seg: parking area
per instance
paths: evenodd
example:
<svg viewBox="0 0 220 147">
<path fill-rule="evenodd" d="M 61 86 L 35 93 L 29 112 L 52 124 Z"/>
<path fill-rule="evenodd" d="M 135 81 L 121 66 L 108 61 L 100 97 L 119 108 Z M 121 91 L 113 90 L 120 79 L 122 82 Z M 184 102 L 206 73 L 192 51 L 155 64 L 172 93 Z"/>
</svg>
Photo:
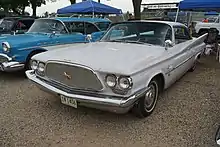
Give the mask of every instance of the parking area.
<svg viewBox="0 0 220 147">
<path fill-rule="evenodd" d="M 47 94 L 41 91 L 26 79 L 22 73 L 18 73 L 8 74 L 0 73 L 0 146 L 3 147 L 46 147 L 50 146 L 55 147 L 64 147 L 83 146 L 87 147 L 110 146 L 118 146 L 171 147 L 215 147 L 214 137 L 220 120 L 220 64 L 211 57 L 202 58 L 195 72 L 187 74 L 170 88 L 164 92 L 154 112 L 150 117 L 143 119 L 138 119 L 131 114 L 119 115 L 87 108 L 83 108 L 75 109 L 61 104 L 59 98 Z"/>
</svg>

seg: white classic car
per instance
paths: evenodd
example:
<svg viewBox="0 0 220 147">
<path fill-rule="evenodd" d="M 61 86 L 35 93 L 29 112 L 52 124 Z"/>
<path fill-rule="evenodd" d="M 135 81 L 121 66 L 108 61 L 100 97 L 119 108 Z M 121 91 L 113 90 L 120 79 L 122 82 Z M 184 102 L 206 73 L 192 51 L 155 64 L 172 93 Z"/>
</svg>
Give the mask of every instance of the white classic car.
<svg viewBox="0 0 220 147">
<path fill-rule="evenodd" d="M 113 24 L 99 42 L 78 44 L 66 46 L 60 46 L 51 51 L 35 55 L 32 59 L 32 70 L 26 71 L 27 77 L 42 89 L 52 93 L 60 97 L 62 103 L 73 107 L 84 106 L 119 113 L 125 113 L 131 110 L 139 117 L 145 117 L 151 114 L 155 108 L 160 93 L 167 88 L 188 71 L 193 71 L 196 66 L 197 60 L 203 51 L 205 46 L 203 42 L 207 34 L 197 38 L 191 38 L 186 26 L 179 23 L 160 21 L 130 21 Z"/>
</svg>

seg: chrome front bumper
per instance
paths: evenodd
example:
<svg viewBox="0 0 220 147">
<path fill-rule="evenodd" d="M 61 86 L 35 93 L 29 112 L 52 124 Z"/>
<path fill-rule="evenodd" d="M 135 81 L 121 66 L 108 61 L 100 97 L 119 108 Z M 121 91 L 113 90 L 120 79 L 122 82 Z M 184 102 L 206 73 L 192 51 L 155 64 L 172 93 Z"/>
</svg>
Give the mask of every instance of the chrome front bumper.
<svg viewBox="0 0 220 147">
<path fill-rule="evenodd" d="M 17 61 L 12 61 L 12 58 L 4 54 L 0 54 L 0 59 L 1 59 L 0 61 L 2 60 L 5 62 L 0 62 L 0 66 L 0 71 L 11 72 L 20 70 L 24 69 L 25 65 L 24 63 L 16 62 Z"/>
<path fill-rule="evenodd" d="M 127 113 L 134 105 L 137 100 L 146 93 L 148 89 L 147 88 L 143 89 L 132 95 L 128 97 L 123 97 L 107 96 L 100 95 L 98 94 L 94 96 L 95 95 L 92 96 L 68 93 L 57 88 L 37 78 L 33 70 L 28 70 L 30 71 L 26 71 L 26 74 L 29 79 L 33 82 L 41 89 L 44 91 L 54 94 L 58 96 L 62 95 L 67 97 L 75 99 L 78 103 L 79 106 L 84 106 L 98 109 L 111 112 L 123 114 L 123 113 Z"/>
<path fill-rule="evenodd" d="M 216 133 L 215 139 L 217 144 L 220 145 L 220 125 Z"/>
</svg>

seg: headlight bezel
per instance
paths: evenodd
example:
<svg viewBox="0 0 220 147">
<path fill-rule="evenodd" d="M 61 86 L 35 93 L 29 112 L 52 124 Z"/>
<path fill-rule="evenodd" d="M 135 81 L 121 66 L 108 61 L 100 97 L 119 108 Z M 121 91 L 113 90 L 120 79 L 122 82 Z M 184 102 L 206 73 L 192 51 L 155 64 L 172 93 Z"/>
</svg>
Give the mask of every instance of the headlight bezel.
<svg viewBox="0 0 220 147">
<path fill-rule="evenodd" d="M 11 47 L 9 46 L 11 45 L 7 42 L 2 42 L 2 48 L 4 52 L 9 52 Z"/>
<path fill-rule="evenodd" d="M 36 73 L 41 76 L 44 76 L 45 74 L 45 68 L 46 64 L 43 62 L 38 62 L 38 67 L 37 65 Z"/>
<path fill-rule="evenodd" d="M 124 90 L 128 90 L 132 88 L 133 85 L 132 78 L 127 76 L 120 76 L 118 79 L 118 85 L 120 88 L 120 89 Z M 123 87 L 121 81 L 122 79 L 126 80 L 128 83 L 127 87 Z"/>
<path fill-rule="evenodd" d="M 37 60 L 31 60 L 31 68 L 33 70 L 36 71 L 38 67 L 38 61 Z M 34 63 L 35 63 L 35 64 Z M 33 64 L 34 64 L 34 65 Z"/>
<path fill-rule="evenodd" d="M 105 77 L 105 83 L 114 93 L 119 94 L 125 95 L 133 86 L 133 82 L 131 77 L 129 76 L 117 75 L 111 74 L 107 74 Z M 115 79 L 116 84 L 113 86 L 112 86 L 107 83 L 107 78 L 109 77 L 114 77 Z M 128 82 L 128 86 L 127 87 L 123 87 L 121 83 L 120 85 L 122 79 L 124 79 Z"/>
<path fill-rule="evenodd" d="M 117 83 L 117 76 L 116 76 L 113 74 L 107 74 L 105 78 L 105 83 L 106 83 L 108 87 L 112 88 L 116 87 Z M 109 82 L 108 83 L 108 78 L 110 78 L 110 77 L 114 79 L 115 84 L 113 85 L 108 84 Z"/>
<path fill-rule="evenodd" d="M 39 61 L 35 60 L 31 60 L 31 69 L 34 70 L 37 75 L 44 76 L 45 74 L 45 69 L 46 63 Z M 34 62 L 34 67 L 33 65 Z"/>
<path fill-rule="evenodd" d="M 41 73 L 45 71 L 45 63 L 41 62 L 39 62 L 38 65 L 37 69 L 39 73 L 40 71 Z"/>
</svg>

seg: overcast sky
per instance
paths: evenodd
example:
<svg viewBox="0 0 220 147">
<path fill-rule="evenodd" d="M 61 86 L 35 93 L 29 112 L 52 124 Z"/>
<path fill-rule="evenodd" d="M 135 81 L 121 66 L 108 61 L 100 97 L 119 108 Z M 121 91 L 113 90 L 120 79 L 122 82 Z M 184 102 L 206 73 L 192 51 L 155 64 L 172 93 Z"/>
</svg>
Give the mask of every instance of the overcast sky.
<svg viewBox="0 0 220 147">
<path fill-rule="evenodd" d="M 37 15 L 41 15 L 47 11 L 51 13 L 52 12 L 56 12 L 57 10 L 57 9 L 70 5 L 70 4 L 69 0 L 57 0 L 57 2 L 52 3 L 48 3 L 37 9 Z M 121 8 L 123 12 L 128 12 L 126 11 L 133 12 L 132 0 L 113 0 L 109 1 L 105 0 L 101 0 L 101 3 L 107 4 L 117 8 Z M 170 2 L 175 2 L 180 0 L 143 0 L 143 3 L 153 3 Z M 26 12 L 27 11 L 32 14 L 32 9 L 30 8 L 26 8 Z M 81 2 L 83 0 L 77 0 L 77 2 Z M 94 0 L 96 1 L 98 0 Z"/>
</svg>

